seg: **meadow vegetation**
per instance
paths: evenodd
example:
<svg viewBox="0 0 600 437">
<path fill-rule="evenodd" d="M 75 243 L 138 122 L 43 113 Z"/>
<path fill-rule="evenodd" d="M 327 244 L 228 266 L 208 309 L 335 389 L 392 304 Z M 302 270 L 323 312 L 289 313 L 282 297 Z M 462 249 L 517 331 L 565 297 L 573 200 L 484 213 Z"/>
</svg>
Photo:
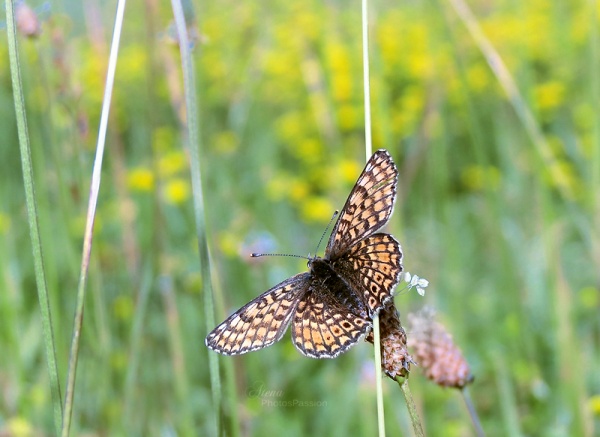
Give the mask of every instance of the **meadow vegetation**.
<svg viewBox="0 0 600 437">
<path fill-rule="evenodd" d="M 457 10 L 458 1 L 370 1 L 373 148 L 387 148 L 400 168 L 399 196 L 388 230 L 402 242 L 405 269 L 431 281 L 424 298 L 413 291 L 399 293 L 395 301 L 403 316 L 432 304 L 469 363 L 476 380 L 468 388 L 487 435 L 593 436 L 600 432 L 600 12 L 599 2 L 470 1 L 472 25 L 481 30 L 490 45 L 481 45 Z M 287 336 L 274 346 L 239 357 L 220 357 L 222 405 L 213 405 L 208 367 L 204 301 L 194 220 L 189 158 L 183 127 L 185 113 L 181 69 L 169 2 L 148 2 L 127 4 L 94 236 L 75 396 L 72 435 L 211 435 L 215 416 L 226 435 L 375 435 L 377 424 L 372 346 L 364 341 L 335 360 L 311 360 L 299 354 Z M 365 162 L 359 3 L 335 0 L 243 1 L 221 0 L 189 4 L 189 29 L 193 34 L 201 140 L 199 151 L 217 321 L 278 282 L 306 268 L 306 261 L 283 257 L 250 259 L 250 252 L 312 253 L 334 209 L 340 209 Z M 39 218 L 61 384 L 65 382 L 91 172 L 115 5 L 87 2 L 85 11 L 59 1 L 41 16 L 41 35 L 19 40 Z M 53 434 L 54 425 L 25 204 L 5 31 L 0 36 L 0 271 L 0 435 Z M 433 385 L 413 366 L 410 385 L 428 436 L 462 436 L 474 433 L 458 391 Z M 411 427 L 399 386 L 385 380 L 386 429 L 390 435 L 410 435 Z M 506 66 L 507 77 L 485 58 L 494 55 Z"/>
</svg>

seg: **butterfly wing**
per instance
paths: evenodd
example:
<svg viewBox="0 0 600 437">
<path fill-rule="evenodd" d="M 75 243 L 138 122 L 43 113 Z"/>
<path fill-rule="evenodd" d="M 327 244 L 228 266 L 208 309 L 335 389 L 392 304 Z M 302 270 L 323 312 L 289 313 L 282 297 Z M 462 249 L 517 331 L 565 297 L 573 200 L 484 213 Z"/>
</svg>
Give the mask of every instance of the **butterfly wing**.
<svg viewBox="0 0 600 437">
<path fill-rule="evenodd" d="M 299 351 L 306 356 L 314 358 L 334 358 L 345 351 L 358 342 L 363 335 L 371 328 L 371 322 L 349 311 L 347 307 L 339 303 L 329 291 L 321 289 L 323 286 L 319 279 L 314 277 L 307 293 L 301 297 L 296 308 L 292 324 L 292 337 L 294 344 Z"/>
<path fill-rule="evenodd" d="M 227 355 L 237 355 L 264 348 L 271 345 L 280 339 L 286 331 L 295 308 L 308 289 L 311 275 L 307 273 L 301 273 L 290 278 L 277 285 L 259 296 L 234 313 L 209 333 L 205 340 L 206 346 L 219 353 Z"/>
<path fill-rule="evenodd" d="M 342 210 L 330 237 L 325 253 L 327 258 L 333 259 L 341 255 L 362 239 L 374 233 L 388 222 L 392 212 L 397 190 L 398 171 L 389 153 L 383 149 L 377 151 L 370 159 L 351 192 Z"/>
<path fill-rule="evenodd" d="M 400 279 L 400 275 L 403 270 L 402 259 L 403 255 L 399 244 L 390 234 L 378 233 L 366 238 L 356 244 L 341 258 L 332 261 L 332 267 L 336 273 L 342 277 L 351 288 L 361 295 L 370 312 L 371 316 L 378 312 L 388 300 L 392 298 L 393 291 Z"/>
</svg>

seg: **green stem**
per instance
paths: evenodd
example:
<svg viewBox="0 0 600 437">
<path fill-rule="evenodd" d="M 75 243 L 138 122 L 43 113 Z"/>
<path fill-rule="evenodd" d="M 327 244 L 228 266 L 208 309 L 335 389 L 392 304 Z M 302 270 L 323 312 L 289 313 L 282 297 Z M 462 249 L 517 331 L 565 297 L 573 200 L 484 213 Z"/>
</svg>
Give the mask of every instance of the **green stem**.
<svg viewBox="0 0 600 437">
<path fill-rule="evenodd" d="M 462 395 L 463 399 L 468 410 L 477 435 L 479 437 L 484 437 L 485 434 L 478 416 L 469 393 L 467 387 L 464 387 L 460 390 Z"/>
<path fill-rule="evenodd" d="M 62 413 L 60 385 L 58 373 L 52 320 L 45 274 L 40 236 L 32 167 L 32 162 L 20 69 L 13 1 L 7 0 L 6 5 L 7 29 L 11 74 L 20 151 L 30 234 L 37 290 L 39 302 L 46 355 L 56 431 L 60 431 L 60 426 Z"/>
<path fill-rule="evenodd" d="M 70 352 L 66 392 L 65 397 L 61 436 L 67 437 L 70 432 L 76 374 L 83 317 L 86 284 L 91 253 L 94 223 L 101 178 L 101 170 L 105 146 L 106 134 L 116 67 L 118 51 L 126 1 L 122 0 L 118 3 L 115 21 L 115 25 L 108 67 L 98 138 L 90 188 L 90 194 L 84 238 L 83 242 L 82 259 L 78 286 L 76 306 Z"/>
<path fill-rule="evenodd" d="M 414 431 L 416 437 L 424 437 L 424 433 L 422 425 L 411 393 L 408 384 L 408 378 L 397 377 L 396 380 L 402 390 L 409 412 Z"/>
<path fill-rule="evenodd" d="M 172 5 L 178 37 L 183 73 L 187 115 L 187 128 L 191 167 L 192 188 L 194 195 L 194 211 L 203 286 L 204 302 L 204 312 L 207 331 L 211 330 L 215 325 L 210 262 L 210 252 L 207 237 L 204 205 L 199 152 L 200 139 L 199 128 L 199 121 L 195 83 L 194 67 L 191 57 L 190 48 L 182 5 L 179 0 L 172 0 Z M 210 415 L 213 420 L 212 426 L 214 435 L 219 435 L 219 413 L 221 402 L 221 385 L 218 360 L 216 354 L 209 353 L 208 355 L 212 394 L 215 411 Z"/>
</svg>

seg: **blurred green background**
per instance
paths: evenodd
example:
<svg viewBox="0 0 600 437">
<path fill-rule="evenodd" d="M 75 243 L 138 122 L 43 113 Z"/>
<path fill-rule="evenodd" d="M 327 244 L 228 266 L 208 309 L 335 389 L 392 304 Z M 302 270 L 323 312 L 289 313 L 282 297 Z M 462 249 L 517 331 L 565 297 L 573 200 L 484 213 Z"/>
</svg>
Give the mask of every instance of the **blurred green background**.
<svg viewBox="0 0 600 437">
<path fill-rule="evenodd" d="M 488 435 L 600 435 L 600 2 L 470 1 L 475 19 L 510 72 L 509 82 L 494 73 L 454 7 L 456 0 L 398 2 L 370 1 L 373 147 L 389 149 L 400 170 L 400 191 L 389 229 L 403 244 L 406 269 L 431 281 L 424 299 L 412 291 L 395 297 L 402 315 L 432 304 L 469 361 L 475 380 L 469 390 Z M 180 61 L 169 2 L 148 1 L 127 4 L 93 245 L 73 417 L 72 435 L 211 435 L 216 415 L 226 435 L 376 435 L 375 373 L 371 345 L 363 342 L 335 360 L 311 360 L 298 354 L 288 336 L 272 347 L 239 357 L 221 357 L 223 405 L 213 406 L 209 377 L 205 317 L 188 160 L 182 126 L 185 109 Z M 332 212 L 343 204 L 365 161 L 363 112 L 360 2 L 299 0 L 261 2 L 224 0 L 187 4 L 196 71 L 202 142 L 199 147 L 218 321 L 271 286 L 306 267 L 305 261 L 288 258 L 249 259 L 254 250 L 305 255 L 313 251 Z M 88 196 L 115 2 L 60 2 L 28 4 L 40 13 L 40 35 L 19 40 L 43 246 L 61 382 L 65 382 Z M 0 435 L 53 434 L 52 409 L 24 197 L 5 32 L 0 35 L 0 406 Z M 410 384 L 428 435 L 463 436 L 474 434 L 459 392 L 430 384 L 414 366 Z M 399 386 L 385 379 L 386 428 L 390 436 L 412 433 Z M 514 80 L 523 99 L 508 98 L 502 86 Z M 542 137 L 531 136 L 531 125 L 540 129 Z"/>
</svg>

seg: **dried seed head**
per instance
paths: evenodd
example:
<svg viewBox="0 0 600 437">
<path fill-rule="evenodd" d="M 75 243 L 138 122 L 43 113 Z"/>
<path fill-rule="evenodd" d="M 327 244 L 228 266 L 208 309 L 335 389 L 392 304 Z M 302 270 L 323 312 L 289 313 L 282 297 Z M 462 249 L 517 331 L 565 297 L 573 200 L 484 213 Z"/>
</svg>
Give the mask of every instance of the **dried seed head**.
<svg viewBox="0 0 600 437">
<path fill-rule="evenodd" d="M 425 307 L 418 313 L 408 315 L 411 335 L 408 345 L 415 355 L 417 363 L 423 370 L 427 377 L 439 385 L 446 387 L 462 388 L 473 380 L 469 366 L 458 347 L 454 343 L 452 338 L 443 325 L 434 320 L 435 312 L 432 308 Z"/>
<path fill-rule="evenodd" d="M 407 340 L 406 334 L 401 325 L 398 312 L 392 299 L 379 312 L 381 354 L 382 362 L 382 369 L 391 379 L 395 379 L 399 376 L 403 377 L 407 377 L 410 371 L 410 363 L 413 361 L 406 348 Z M 374 337 L 372 331 L 366 338 L 367 342 L 374 343 Z"/>
</svg>

